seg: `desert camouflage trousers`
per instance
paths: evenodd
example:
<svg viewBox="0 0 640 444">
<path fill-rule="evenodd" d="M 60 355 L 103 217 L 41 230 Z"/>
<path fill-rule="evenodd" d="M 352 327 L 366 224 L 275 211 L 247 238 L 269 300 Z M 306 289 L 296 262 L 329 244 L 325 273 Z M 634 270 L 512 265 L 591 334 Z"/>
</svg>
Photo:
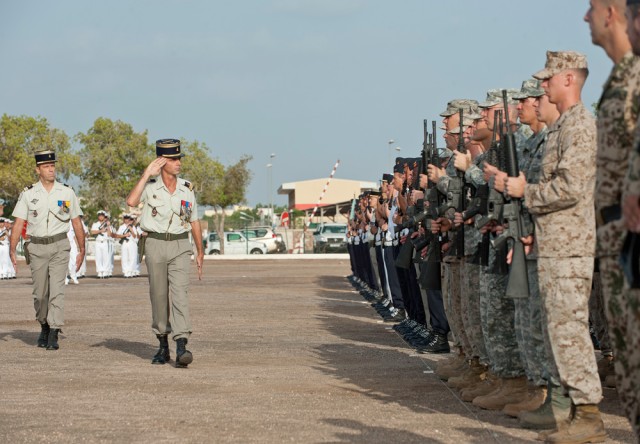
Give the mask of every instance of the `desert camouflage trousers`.
<svg viewBox="0 0 640 444">
<path fill-rule="evenodd" d="M 543 328 L 542 303 L 540 295 L 536 260 L 526 260 L 530 297 L 514 299 L 515 307 L 515 321 L 516 337 L 521 357 L 528 379 L 537 386 L 547 385 L 551 374 L 555 373 L 545 348 Z"/>
<path fill-rule="evenodd" d="M 495 250 L 490 248 L 489 267 L 481 267 L 480 280 L 480 303 L 481 323 L 490 369 L 496 375 L 502 378 L 512 378 L 519 377 L 525 374 L 518 347 L 515 330 L 515 311 L 514 300 L 506 297 L 506 291 L 507 275 L 493 274 L 487 272 L 492 266 L 496 260 Z"/>
<path fill-rule="evenodd" d="M 624 278 L 616 257 L 600 257 L 600 275 L 611 340 L 615 359 L 614 364 L 616 375 L 616 383 L 618 394 L 626 414 L 640 442 L 640 290 L 628 288 L 624 282 Z"/>
<path fill-rule="evenodd" d="M 538 257 L 538 270 L 544 317 L 546 325 L 545 344 L 555 363 L 556 377 L 575 405 L 598 404 L 602 398 L 602 390 L 597 370 L 593 345 L 590 337 L 588 323 L 588 302 L 590 294 L 593 271 L 593 257 L 552 258 Z"/>
<path fill-rule="evenodd" d="M 455 339 L 455 345 L 461 347 L 465 355 L 469 358 L 471 357 L 471 346 L 468 338 L 464 330 L 461 314 L 460 270 L 460 261 L 442 262 L 444 270 L 443 290 L 444 307 L 448 322 Z"/>
<path fill-rule="evenodd" d="M 463 328 L 470 343 L 472 355 L 479 358 L 481 363 L 488 364 L 488 358 L 482 330 L 480 310 L 480 266 L 469 262 L 470 258 L 466 257 L 461 263 L 461 268 L 460 275 L 461 281 L 460 285 L 461 289 L 461 308 Z"/>
</svg>

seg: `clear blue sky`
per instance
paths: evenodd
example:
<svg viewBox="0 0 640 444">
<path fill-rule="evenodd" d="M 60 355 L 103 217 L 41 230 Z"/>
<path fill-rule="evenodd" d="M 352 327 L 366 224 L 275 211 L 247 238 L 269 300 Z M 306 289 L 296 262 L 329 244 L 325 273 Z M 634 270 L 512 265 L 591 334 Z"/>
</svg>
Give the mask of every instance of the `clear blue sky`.
<svg viewBox="0 0 640 444">
<path fill-rule="evenodd" d="M 342 161 L 335 178 L 377 181 L 387 165 L 390 138 L 394 140 L 404 156 L 417 156 L 422 142 L 422 119 L 436 119 L 448 100 L 455 98 L 483 99 L 487 89 L 517 86 L 545 64 L 545 50 L 577 50 L 587 54 L 591 72 L 583 95 L 586 103 L 596 102 L 612 65 L 601 49 L 591 45 L 588 27 L 582 20 L 589 1 L 543 0 L 533 2 L 521 0 L 401 0 L 266 0 L 210 1 L 114 0 L 101 2 L 81 0 L 4 1 L 0 3 L 0 113 L 41 115 L 70 135 L 86 131 L 98 116 L 130 122 L 137 131 L 149 130 L 149 138 L 180 137 L 205 142 L 220 161 L 228 165 L 245 153 L 254 156 L 250 166 L 254 174 L 247 197 L 250 205 L 269 202 L 267 165 L 273 152 L 273 194 L 276 205 L 287 202 L 274 192 L 281 183 L 328 176 L 337 158 Z"/>
</svg>

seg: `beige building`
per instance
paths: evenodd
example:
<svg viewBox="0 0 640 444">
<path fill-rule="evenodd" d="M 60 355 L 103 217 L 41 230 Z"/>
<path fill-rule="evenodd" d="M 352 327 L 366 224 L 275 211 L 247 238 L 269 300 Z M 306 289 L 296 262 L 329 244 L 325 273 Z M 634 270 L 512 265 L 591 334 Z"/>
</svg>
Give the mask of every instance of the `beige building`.
<svg viewBox="0 0 640 444">
<path fill-rule="evenodd" d="M 349 206 L 351 200 L 359 195 L 364 191 L 371 190 L 377 190 L 379 187 L 376 182 L 340 179 L 333 178 L 329 184 L 318 206 L 316 217 L 320 217 L 326 213 L 331 213 L 335 218 L 336 213 L 342 213 L 342 210 L 335 211 L 336 205 L 344 206 L 347 202 Z M 292 209 L 303 210 L 309 213 L 316 205 L 329 179 L 327 178 L 321 178 L 296 182 L 284 183 L 278 188 L 278 194 L 288 196 L 288 208 Z"/>
</svg>

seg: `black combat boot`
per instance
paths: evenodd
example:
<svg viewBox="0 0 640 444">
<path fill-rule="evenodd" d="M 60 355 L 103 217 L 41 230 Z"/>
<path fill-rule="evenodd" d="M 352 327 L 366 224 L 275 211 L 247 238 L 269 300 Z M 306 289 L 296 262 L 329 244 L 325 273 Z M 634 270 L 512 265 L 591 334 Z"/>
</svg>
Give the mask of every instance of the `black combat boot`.
<svg viewBox="0 0 640 444">
<path fill-rule="evenodd" d="M 187 367 L 187 365 L 191 363 L 193 359 L 192 353 L 186 349 L 187 339 L 185 338 L 181 338 L 176 340 L 177 347 L 176 348 L 176 367 L 180 367 L 182 368 Z"/>
<path fill-rule="evenodd" d="M 58 338 L 59 329 L 52 328 L 49 331 L 48 339 L 46 349 L 49 350 L 57 350 L 59 349 Z"/>
<path fill-rule="evenodd" d="M 435 331 L 431 337 L 431 340 L 426 346 L 418 348 L 418 352 L 423 353 L 430 353 L 434 354 L 441 353 L 450 353 L 450 347 L 446 336 L 436 332 Z"/>
<path fill-rule="evenodd" d="M 166 362 L 170 361 L 170 355 L 167 335 L 156 335 L 159 341 L 159 348 L 157 352 L 154 356 L 152 360 L 152 364 L 157 364 L 161 365 L 166 363 Z"/>
<path fill-rule="evenodd" d="M 50 330 L 50 327 L 47 322 L 41 324 L 41 331 L 37 341 L 37 346 L 41 348 L 43 348 L 47 347 Z"/>
</svg>

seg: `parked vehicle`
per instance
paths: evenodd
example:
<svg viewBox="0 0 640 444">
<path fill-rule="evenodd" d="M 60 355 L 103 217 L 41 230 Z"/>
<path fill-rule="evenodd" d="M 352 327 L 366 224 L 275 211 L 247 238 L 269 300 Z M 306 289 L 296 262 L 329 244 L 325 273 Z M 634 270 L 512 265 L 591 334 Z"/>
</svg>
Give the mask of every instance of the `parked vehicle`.
<svg viewBox="0 0 640 444">
<path fill-rule="evenodd" d="M 247 239 L 241 232 L 224 232 L 224 254 L 266 254 L 268 250 L 266 244 L 262 242 Z M 205 251 L 209 254 L 218 255 L 216 254 L 221 254 L 220 240 L 216 232 L 210 233 L 207 239 Z"/>
<path fill-rule="evenodd" d="M 248 239 L 265 243 L 269 254 L 286 252 L 286 245 L 283 238 L 280 234 L 274 232 L 271 227 L 260 226 L 258 227 L 252 227 L 244 228 L 239 231 L 245 235 Z"/>
<path fill-rule="evenodd" d="M 314 253 L 322 253 L 342 251 L 346 250 L 347 244 L 346 236 L 347 228 L 347 224 L 333 223 L 319 224 L 315 231 L 313 234 L 313 249 Z"/>
</svg>

